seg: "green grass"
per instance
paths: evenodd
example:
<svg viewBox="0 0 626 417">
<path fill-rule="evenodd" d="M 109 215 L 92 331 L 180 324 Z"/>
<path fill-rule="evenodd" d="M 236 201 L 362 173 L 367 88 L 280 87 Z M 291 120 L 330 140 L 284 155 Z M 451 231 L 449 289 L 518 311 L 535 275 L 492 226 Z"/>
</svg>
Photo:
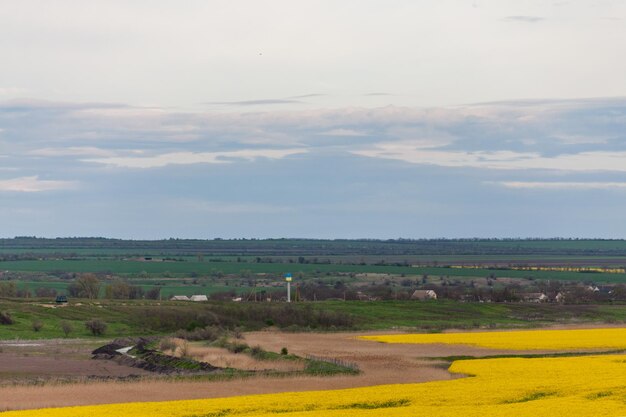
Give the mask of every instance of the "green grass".
<svg viewBox="0 0 626 417">
<path fill-rule="evenodd" d="M 527 359 L 540 358 L 578 357 L 583 356 L 606 355 L 622 354 L 626 351 L 622 349 L 618 350 L 585 352 L 576 351 L 578 352 L 539 353 L 537 354 L 510 354 L 490 355 L 480 356 L 458 355 L 439 357 L 432 357 L 427 359 L 448 362 L 452 362 L 460 360 L 471 360 L 492 359 L 515 358 L 523 358 Z"/>
<path fill-rule="evenodd" d="M 405 301 L 355 302 L 343 302 L 329 301 L 323 303 L 325 310 L 347 313 L 357 318 L 357 325 L 361 328 L 374 330 L 401 327 L 436 331 L 449 328 L 502 327 L 530 327 L 570 321 L 595 322 L 626 322 L 626 305 L 571 305 L 507 303 L 464 303 L 440 300 L 423 302 Z"/>
<path fill-rule="evenodd" d="M 507 404 L 521 403 L 526 402 L 533 401 L 555 395 L 558 392 L 554 391 L 535 391 L 537 392 L 528 393 L 522 397 L 510 400 L 505 401 L 502 403 Z"/>
<path fill-rule="evenodd" d="M 424 331 L 439 331 L 449 328 L 510 328 L 531 327 L 572 322 L 577 323 L 626 323 L 626 305 L 533 305 L 513 303 L 504 304 L 460 303 L 449 301 L 417 302 L 413 301 L 348 302 L 332 301 L 312 303 L 239 303 L 225 302 L 193 303 L 177 302 L 100 300 L 93 302 L 86 300 L 72 300 L 67 307 L 50 308 L 42 306 L 42 302 L 35 299 L 0 300 L 0 311 L 9 311 L 16 323 L 12 325 L 0 325 L 0 339 L 35 339 L 64 337 L 60 325 L 62 321 L 69 321 L 75 330 L 69 336 L 93 338 L 84 326 L 85 321 L 96 318 L 104 321 L 109 326 L 104 337 L 132 336 L 170 333 L 178 329 L 192 328 L 207 323 L 230 327 L 236 326 L 246 329 L 259 329 L 267 326 L 269 321 L 289 330 L 344 330 L 351 329 L 374 330 L 397 328 Z M 32 327 L 34 320 L 40 320 L 44 325 L 40 332 L 35 332 Z M 333 323 L 343 323 L 336 328 Z"/>
<path fill-rule="evenodd" d="M 319 360 L 307 360 L 306 366 L 303 372 L 308 375 L 321 376 L 326 376 L 342 374 L 351 375 L 355 375 L 360 373 L 358 369 L 351 367 L 345 366 L 338 363 L 334 363 L 329 361 Z"/>
<path fill-rule="evenodd" d="M 205 261 L 206 262 L 190 261 L 155 262 L 129 261 L 114 259 L 55 260 L 48 259 L 44 260 L 14 261 L 0 262 L 0 269 L 8 271 L 35 273 L 76 272 L 74 273 L 97 272 L 139 277 L 147 274 L 151 277 L 188 277 L 194 274 L 206 276 L 220 272 L 226 274 L 239 274 L 246 269 L 255 274 L 273 274 L 276 279 L 288 272 L 295 273 L 301 272 L 309 276 L 339 273 L 369 273 L 414 276 L 426 275 L 440 277 L 446 276 L 461 279 L 472 279 L 493 276 L 500 278 L 531 278 L 539 280 L 590 281 L 601 283 L 626 283 L 626 274 L 594 273 L 549 271 L 527 271 L 500 269 L 465 269 L 441 267 L 425 267 L 365 265 L 265 263 L 231 261 L 227 262 Z"/>
<path fill-rule="evenodd" d="M 233 286 L 228 286 L 221 283 L 205 282 L 207 283 L 192 284 L 190 279 L 175 279 L 166 281 L 160 280 L 141 280 L 141 283 L 134 280 L 128 282 L 132 285 L 137 285 L 142 288 L 145 292 L 157 286 L 161 289 L 161 299 L 168 299 L 174 295 L 185 295 L 189 296 L 197 294 L 209 295 L 222 292 L 229 292 L 234 291 L 236 294 L 244 296 L 250 294 L 253 289 L 252 287 Z M 17 288 L 23 290 L 30 290 L 33 295 L 38 288 L 50 288 L 56 290 L 58 294 L 67 294 L 67 288 L 73 281 L 46 280 L 30 281 L 16 280 Z M 101 284 L 100 296 L 104 298 L 105 292 L 105 286 L 111 283 L 106 281 Z M 257 287 L 257 293 L 264 289 L 268 293 L 276 291 L 276 288 L 269 288 Z M 54 299 L 50 297 L 50 302 Z"/>
</svg>

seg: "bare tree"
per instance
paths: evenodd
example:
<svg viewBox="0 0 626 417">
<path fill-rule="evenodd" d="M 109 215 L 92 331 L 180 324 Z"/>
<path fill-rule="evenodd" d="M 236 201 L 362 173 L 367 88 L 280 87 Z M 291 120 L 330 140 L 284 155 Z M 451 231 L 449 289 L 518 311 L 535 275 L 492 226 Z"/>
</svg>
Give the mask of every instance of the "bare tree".
<svg viewBox="0 0 626 417">
<path fill-rule="evenodd" d="M 80 296 L 91 299 L 97 299 L 99 294 L 101 285 L 99 281 L 94 274 L 88 273 L 80 275 L 76 282 L 80 289 Z"/>
</svg>

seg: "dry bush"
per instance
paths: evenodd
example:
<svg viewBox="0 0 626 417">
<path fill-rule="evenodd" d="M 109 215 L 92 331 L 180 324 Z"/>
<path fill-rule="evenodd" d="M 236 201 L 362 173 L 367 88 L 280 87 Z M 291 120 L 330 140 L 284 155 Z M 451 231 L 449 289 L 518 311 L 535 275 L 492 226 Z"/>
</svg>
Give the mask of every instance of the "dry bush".
<svg viewBox="0 0 626 417">
<path fill-rule="evenodd" d="M 169 338 L 165 338 L 161 340 L 159 344 L 159 349 L 164 352 L 167 351 L 175 351 L 177 347 L 176 343 L 173 339 Z"/>
<path fill-rule="evenodd" d="M 85 322 L 85 326 L 94 336 L 98 336 L 104 334 L 107 328 L 107 324 L 101 320 L 99 319 L 93 319 Z"/>
<path fill-rule="evenodd" d="M 39 332 L 43 327 L 44 323 L 40 320 L 34 320 L 32 324 L 32 328 L 35 332 Z"/>
<path fill-rule="evenodd" d="M 10 313 L 5 311 L 4 312 L 0 312 L 0 324 L 3 325 L 10 325 L 14 323 L 14 321 Z"/>
<path fill-rule="evenodd" d="M 178 349 L 178 356 L 182 358 L 188 358 L 190 357 L 190 353 L 189 344 L 186 340 L 184 340 L 179 344 Z"/>
<path fill-rule="evenodd" d="M 71 332 L 73 331 L 73 327 L 71 323 L 67 321 L 63 320 L 65 321 L 61 321 L 60 325 L 61 329 L 66 337 L 68 337 Z"/>
<path fill-rule="evenodd" d="M 224 330 L 216 326 L 207 326 L 203 328 L 196 328 L 190 331 L 186 330 L 180 330 L 175 333 L 175 336 L 179 338 L 191 341 L 214 341 L 220 338 L 224 334 Z"/>
</svg>

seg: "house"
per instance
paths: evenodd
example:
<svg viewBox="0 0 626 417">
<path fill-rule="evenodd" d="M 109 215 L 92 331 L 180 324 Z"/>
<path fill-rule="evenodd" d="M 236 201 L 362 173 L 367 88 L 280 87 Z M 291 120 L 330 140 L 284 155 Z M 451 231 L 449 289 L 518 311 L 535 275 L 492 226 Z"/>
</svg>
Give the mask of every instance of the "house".
<svg viewBox="0 0 626 417">
<path fill-rule="evenodd" d="M 175 295 L 170 298 L 171 301 L 188 301 L 190 300 L 187 296 L 183 295 Z"/>
<path fill-rule="evenodd" d="M 208 301 L 208 299 L 206 295 L 193 295 L 190 297 L 190 301 L 199 302 Z"/>
<path fill-rule="evenodd" d="M 563 293 L 559 292 L 558 292 L 554 298 L 555 302 L 560 303 L 564 303 L 565 301 L 565 295 Z"/>
<path fill-rule="evenodd" d="M 371 301 L 371 297 L 370 297 L 362 292 L 360 291 L 358 291 L 356 295 L 357 299 L 361 301 Z"/>
<path fill-rule="evenodd" d="M 523 302 L 532 302 L 537 303 L 546 302 L 550 299 L 549 298 L 546 294 L 542 293 L 524 293 L 520 295 Z"/>
<path fill-rule="evenodd" d="M 416 300 L 436 300 L 437 298 L 437 294 L 432 290 L 415 290 L 411 296 L 411 299 Z"/>
</svg>

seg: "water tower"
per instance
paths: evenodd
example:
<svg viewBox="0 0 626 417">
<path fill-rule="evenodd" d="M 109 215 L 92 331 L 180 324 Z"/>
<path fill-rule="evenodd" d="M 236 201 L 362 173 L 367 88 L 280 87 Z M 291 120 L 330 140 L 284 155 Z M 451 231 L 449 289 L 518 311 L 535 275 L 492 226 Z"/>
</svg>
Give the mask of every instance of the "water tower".
<svg viewBox="0 0 626 417">
<path fill-rule="evenodd" d="M 291 296 L 290 285 L 292 280 L 292 276 L 291 273 L 287 273 L 286 275 L 285 273 L 285 280 L 287 283 L 287 302 L 291 302 Z"/>
</svg>

